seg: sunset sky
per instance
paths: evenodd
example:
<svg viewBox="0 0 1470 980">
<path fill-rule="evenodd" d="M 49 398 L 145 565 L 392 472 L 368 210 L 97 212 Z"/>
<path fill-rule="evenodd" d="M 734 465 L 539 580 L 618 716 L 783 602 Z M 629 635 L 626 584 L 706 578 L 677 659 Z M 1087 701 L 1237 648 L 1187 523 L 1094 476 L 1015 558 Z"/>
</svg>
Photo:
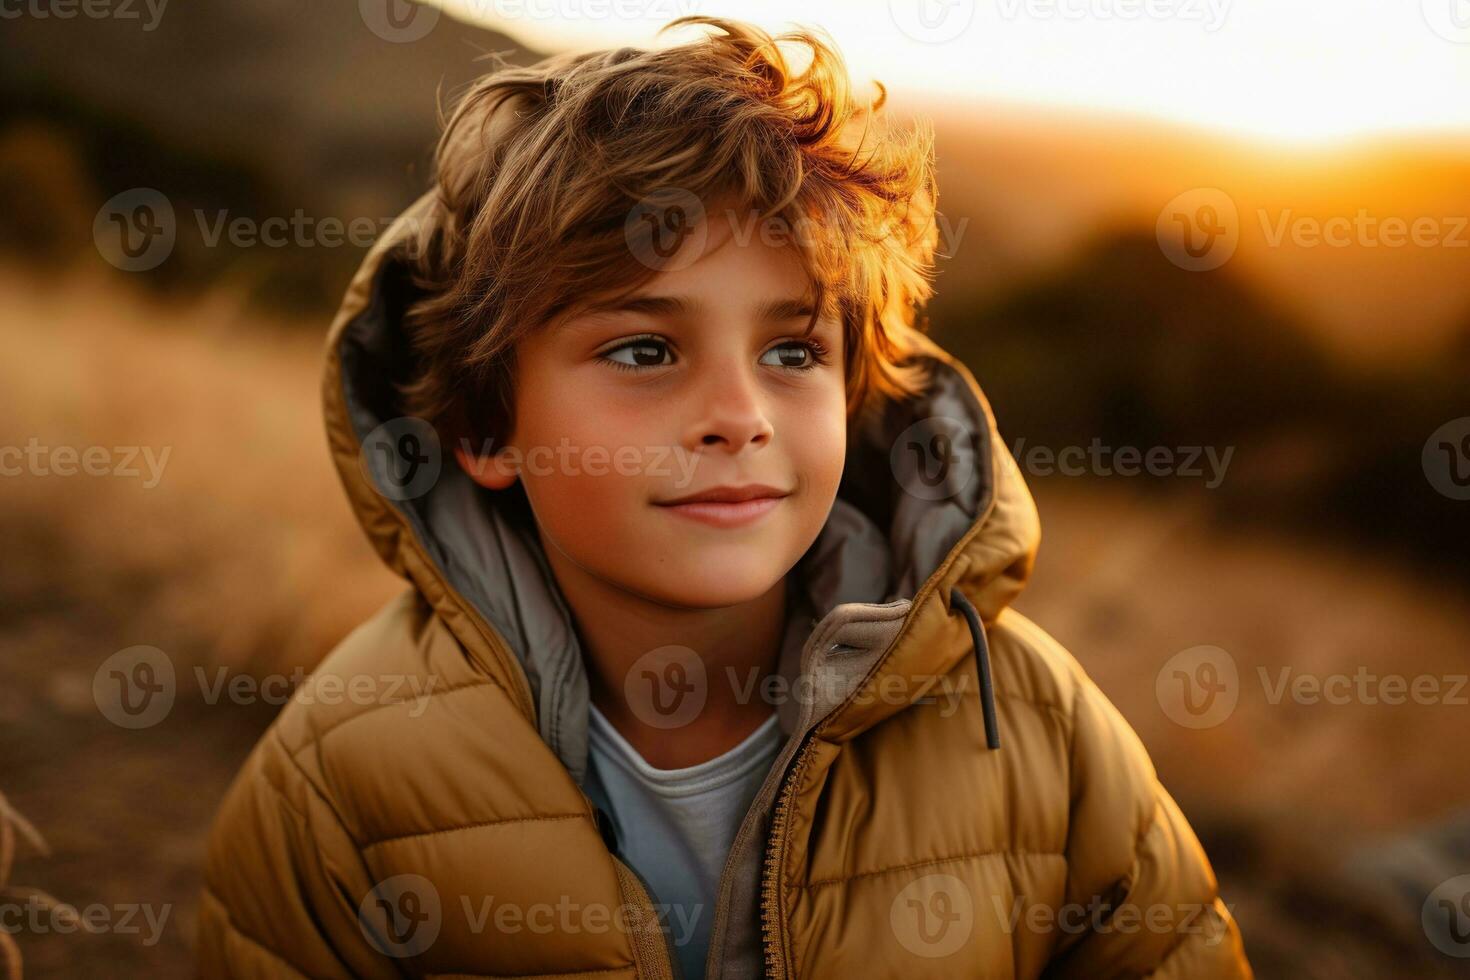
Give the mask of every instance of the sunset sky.
<svg viewBox="0 0 1470 980">
<path fill-rule="evenodd" d="M 1470 0 L 634 0 L 437 0 L 454 15 L 484 22 L 533 47 L 546 50 L 582 49 L 623 43 L 650 44 L 658 26 L 683 13 L 739 17 L 776 30 L 795 22 L 823 27 L 834 37 L 859 77 L 880 78 L 900 97 L 936 93 L 949 97 L 1119 110 L 1275 140 L 1320 142 L 1390 131 L 1470 131 Z"/>
</svg>

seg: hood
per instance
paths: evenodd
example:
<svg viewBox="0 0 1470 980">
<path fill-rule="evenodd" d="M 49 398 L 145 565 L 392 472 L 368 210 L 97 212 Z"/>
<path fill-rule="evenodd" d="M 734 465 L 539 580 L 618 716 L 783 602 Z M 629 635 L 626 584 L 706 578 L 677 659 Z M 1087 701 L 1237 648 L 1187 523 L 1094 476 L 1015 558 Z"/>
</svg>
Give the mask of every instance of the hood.
<svg viewBox="0 0 1470 980">
<path fill-rule="evenodd" d="M 427 422 L 403 417 L 396 385 L 412 376 L 413 355 L 402 329 L 402 314 L 416 294 L 399 250 L 432 200 L 428 193 L 401 215 L 371 250 L 351 284 L 327 337 L 323 393 L 329 449 L 357 518 L 384 562 L 416 587 L 482 670 L 504 687 L 580 782 L 585 767 L 587 682 L 571 617 L 534 531 L 525 527 L 521 490 L 489 491 L 471 481 L 439 446 Z M 870 608 L 891 621 L 897 609 L 906 620 L 948 612 L 953 589 L 962 593 L 988 623 L 1024 588 L 1040 537 L 1035 505 L 1018 469 L 1001 441 L 988 403 L 968 369 L 925 336 L 921 354 L 933 369 L 923 396 L 889 406 L 882 418 L 850 438 L 843 479 L 825 527 L 793 571 L 793 595 L 807 614 L 790 616 L 786 651 L 799 648 L 831 616 L 860 620 Z M 917 642 L 903 645 L 902 656 L 880 657 L 868 679 L 876 684 L 887 671 L 934 678 L 948 672 L 969 650 L 967 643 Z M 874 698 L 866 711 L 844 718 L 844 734 L 851 736 L 895 709 Z M 945 468 L 922 464 L 926 450 L 951 460 Z"/>
</svg>

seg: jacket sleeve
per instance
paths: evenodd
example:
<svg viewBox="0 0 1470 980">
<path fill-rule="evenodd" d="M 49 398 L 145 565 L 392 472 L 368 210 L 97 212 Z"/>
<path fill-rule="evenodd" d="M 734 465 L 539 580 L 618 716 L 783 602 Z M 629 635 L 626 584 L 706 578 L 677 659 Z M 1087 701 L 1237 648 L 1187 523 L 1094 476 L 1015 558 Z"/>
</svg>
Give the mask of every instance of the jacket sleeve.
<svg viewBox="0 0 1470 980">
<path fill-rule="evenodd" d="M 359 899 L 374 888 L 356 847 L 332 806 L 307 779 L 274 725 L 261 739 L 227 793 L 209 836 L 196 942 L 198 976 L 205 978 L 389 978 L 402 976 L 394 960 L 375 950 L 358 920 Z"/>
<path fill-rule="evenodd" d="M 1061 936 L 1045 974 L 1049 978 L 1151 977 L 1160 980 L 1230 980 L 1252 977 L 1236 922 L 1219 895 L 1216 878 L 1200 843 L 1173 798 L 1160 782 L 1142 743 L 1118 711 L 1089 678 L 1080 675 L 1075 695 L 1071 752 L 1071 819 L 1068 844 L 1069 868 L 1065 904 L 1058 917 Z"/>
</svg>

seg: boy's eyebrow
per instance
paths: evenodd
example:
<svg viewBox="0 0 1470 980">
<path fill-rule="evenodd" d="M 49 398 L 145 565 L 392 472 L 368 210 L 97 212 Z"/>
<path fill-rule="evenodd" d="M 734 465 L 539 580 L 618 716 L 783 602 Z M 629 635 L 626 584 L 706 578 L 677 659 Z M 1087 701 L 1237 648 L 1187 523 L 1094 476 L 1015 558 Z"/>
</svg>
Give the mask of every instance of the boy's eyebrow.
<svg viewBox="0 0 1470 980">
<path fill-rule="evenodd" d="M 682 297 L 672 296 L 641 295 L 617 299 L 591 306 L 587 311 L 594 314 L 627 312 L 640 313 L 652 316 L 669 316 L 686 314 L 691 311 L 691 304 Z"/>
<path fill-rule="evenodd" d="M 629 312 L 655 316 L 668 316 L 687 315 L 696 310 L 699 305 L 679 296 L 642 295 L 622 298 L 591 306 L 587 311 L 592 314 Z M 813 301 L 807 297 L 766 301 L 757 310 L 757 317 L 762 320 L 775 321 L 811 318 L 814 308 Z"/>
<path fill-rule="evenodd" d="M 814 311 L 814 303 L 809 297 L 804 297 L 771 301 L 763 304 L 759 311 L 760 319 L 779 321 L 798 319 L 810 319 Z"/>
</svg>

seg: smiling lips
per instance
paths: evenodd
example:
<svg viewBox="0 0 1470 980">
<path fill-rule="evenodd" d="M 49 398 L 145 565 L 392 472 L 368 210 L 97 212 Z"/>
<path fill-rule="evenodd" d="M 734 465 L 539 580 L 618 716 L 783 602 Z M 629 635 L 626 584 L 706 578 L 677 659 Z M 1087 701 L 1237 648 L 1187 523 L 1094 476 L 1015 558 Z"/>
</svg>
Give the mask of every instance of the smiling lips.
<svg viewBox="0 0 1470 980">
<path fill-rule="evenodd" d="M 656 502 L 658 506 L 685 517 L 718 527 L 737 527 L 751 523 L 773 510 L 790 492 L 766 485 L 750 484 L 738 487 L 726 486 L 713 488 L 672 500 Z"/>
</svg>

